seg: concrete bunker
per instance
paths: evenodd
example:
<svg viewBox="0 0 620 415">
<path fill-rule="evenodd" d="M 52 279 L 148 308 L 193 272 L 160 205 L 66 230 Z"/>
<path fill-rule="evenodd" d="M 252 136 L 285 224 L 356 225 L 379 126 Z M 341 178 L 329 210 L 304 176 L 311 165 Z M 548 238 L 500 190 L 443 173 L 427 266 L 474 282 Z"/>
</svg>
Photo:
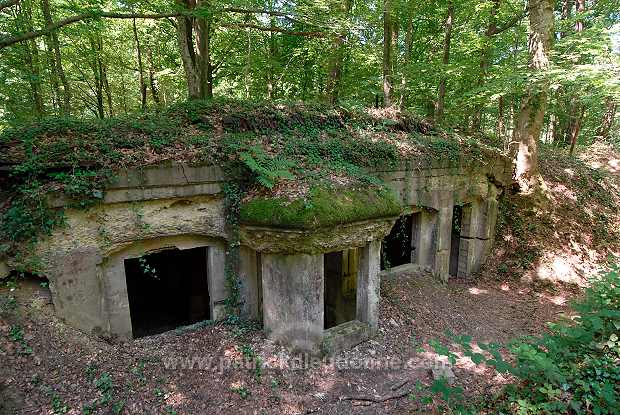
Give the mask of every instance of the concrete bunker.
<svg viewBox="0 0 620 415">
<path fill-rule="evenodd" d="M 210 305 L 207 270 L 207 247 L 198 247 L 184 250 L 174 248 L 161 250 L 136 258 L 125 259 L 124 264 L 133 338 L 161 333 L 179 327 L 210 319 Z"/>
<path fill-rule="evenodd" d="M 242 318 L 261 319 L 267 336 L 292 348 L 333 352 L 350 347 L 373 336 L 378 329 L 381 271 L 381 242 L 394 228 L 406 230 L 405 237 L 396 242 L 405 248 L 399 259 L 406 266 L 418 267 L 445 281 L 449 276 L 451 246 L 458 246 L 457 275 L 469 275 L 478 269 L 491 247 L 502 184 L 510 181 L 511 163 L 498 156 L 493 162 L 470 171 L 467 166 L 452 169 L 433 164 L 413 170 L 396 167 L 388 171 L 375 173 L 395 196 L 400 212 L 343 220 L 337 224 L 316 225 L 311 221 L 299 225 L 241 222 L 239 228 L 240 255 L 238 266 Z M 119 171 L 116 180 L 106 188 L 101 204 L 86 211 L 66 209 L 67 226 L 56 230 L 37 247 L 37 255 L 46 266 L 56 314 L 72 326 L 120 339 L 130 339 L 203 319 L 219 320 L 226 316 L 224 305 L 229 296 L 225 279 L 226 247 L 232 237 L 225 227 L 225 207 L 222 188 L 229 180 L 218 166 L 173 164 L 144 169 Z M 184 274 L 192 274 L 183 281 L 200 291 L 199 296 L 188 296 L 187 286 L 175 287 L 175 299 L 161 301 L 161 292 L 147 291 L 139 266 L 141 256 L 149 262 L 193 263 Z M 183 309 L 183 315 L 168 321 L 154 318 L 155 328 L 141 320 L 140 313 L 153 315 L 154 303 L 163 308 L 167 301 Z M 459 241 L 452 244 L 452 223 L 454 206 L 463 204 Z M 180 269 L 168 270 L 155 264 L 166 277 L 178 282 Z M 136 302 L 135 290 L 146 293 L 143 303 Z M 348 191 L 346 198 L 358 197 L 362 188 Z M 408 213 L 395 226 L 402 209 Z M 306 212 L 308 206 L 299 203 L 299 212 Z M 334 205 L 330 194 L 324 206 Z M 263 211 L 281 212 L 282 208 Z"/>
</svg>

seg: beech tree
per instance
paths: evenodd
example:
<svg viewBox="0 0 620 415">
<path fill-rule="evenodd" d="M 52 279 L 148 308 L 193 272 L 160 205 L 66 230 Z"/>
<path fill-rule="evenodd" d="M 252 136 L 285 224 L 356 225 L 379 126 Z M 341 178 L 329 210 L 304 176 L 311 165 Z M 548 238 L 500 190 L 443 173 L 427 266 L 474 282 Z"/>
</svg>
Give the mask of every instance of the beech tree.
<svg viewBox="0 0 620 415">
<path fill-rule="evenodd" d="M 547 101 L 549 82 L 546 76 L 550 66 L 550 56 L 553 36 L 554 18 L 553 0 L 528 0 L 529 29 L 528 36 L 529 66 L 532 72 L 531 82 L 526 93 L 522 98 L 513 136 L 513 140 L 517 147 L 516 159 L 516 177 L 523 191 L 530 191 L 538 188 L 540 179 L 538 165 L 538 143 L 542 129 Z"/>
</svg>

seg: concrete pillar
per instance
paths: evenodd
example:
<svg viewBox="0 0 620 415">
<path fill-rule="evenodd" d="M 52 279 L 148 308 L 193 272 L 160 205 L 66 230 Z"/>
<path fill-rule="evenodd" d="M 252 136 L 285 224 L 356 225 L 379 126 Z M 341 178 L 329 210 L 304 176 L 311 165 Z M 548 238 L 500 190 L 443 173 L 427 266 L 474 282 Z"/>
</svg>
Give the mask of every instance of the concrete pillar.
<svg viewBox="0 0 620 415">
<path fill-rule="evenodd" d="M 107 313 L 109 328 L 109 332 L 123 340 L 128 340 L 133 338 L 132 326 L 124 265 L 124 256 L 119 255 L 109 260 L 103 275 L 103 287 L 105 308 Z"/>
<path fill-rule="evenodd" d="M 239 271 L 239 277 L 241 285 L 240 290 L 240 294 L 242 302 L 241 313 L 242 318 L 254 320 L 258 319 L 259 315 L 259 300 L 260 284 L 258 280 L 259 273 L 258 266 L 258 256 L 255 250 L 248 247 L 240 246 Z"/>
<path fill-rule="evenodd" d="M 314 352 L 318 352 L 322 340 L 324 323 L 324 281 L 323 254 L 314 255 L 302 254 L 287 255 L 262 253 L 261 258 L 263 298 L 263 318 L 264 328 L 269 338 L 291 346 L 296 350 Z"/>
<path fill-rule="evenodd" d="M 361 249 L 359 263 L 357 289 L 357 320 L 369 324 L 371 336 L 377 333 L 378 325 L 379 303 L 380 297 L 380 259 L 381 241 L 373 241 Z"/>
<path fill-rule="evenodd" d="M 442 281 L 447 282 L 449 277 L 450 252 L 453 209 L 451 201 L 447 206 L 441 207 L 438 212 L 437 235 L 436 242 L 435 259 L 433 271 L 433 275 Z"/>
<path fill-rule="evenodd" d="M 472 202 L 462 206 L 462 214 L 460 235 L 459 242 L 459 251 L 457 277 L 466 277 L 470 275 L 472 270 L 473 261 L 475 258 L 477 224 L 476 219 L 476 209 Z"/>
<path fill-rule="evenodd" d="M 213 245 L 208 248 L 207 268 L 208 286 L 210 299 L 211 319 L 218 320 L 226 318 L 225 301 L 229 295 L 226 288 L 225 265 L 225 250 L 223 245 Z"/>
<path fill-rule="evenodd" d="M 432 269 L 434 265 L 434 261 L 436 248 L 437 230 L 438 216 L 436 211 L 432 211 L 422 210 L 419 214 L 415 231 L 412 238 L 414 241 L 416 248 L 413 254 L 412 262 L 418 264 L 422 267 Z"/>
</svg>

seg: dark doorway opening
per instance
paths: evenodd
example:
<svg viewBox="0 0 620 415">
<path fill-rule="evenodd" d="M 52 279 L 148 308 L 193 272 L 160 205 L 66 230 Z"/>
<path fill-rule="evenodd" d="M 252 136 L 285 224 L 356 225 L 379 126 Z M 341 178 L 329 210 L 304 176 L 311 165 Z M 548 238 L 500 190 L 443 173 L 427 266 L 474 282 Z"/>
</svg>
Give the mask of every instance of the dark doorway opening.
<svg viewBox="0 0 620 415">
<path fill-rule="evenodd" d="M 324 328 L 327 329 L 349 321 L 355 320 L 356 316 L 357 298 L 357 278 L 359 255 L 359 249 L 350 249 L 350 250 L 328 253 L 324 254 Z"/>
<path fill-rule="evenodd" d="M 462 206 L 455 205 L 453 209 L 452 227 L 451 236 L 450 255 L 449 274 L 452 276 L 457 276 L 458 274 L 461 230 L 462 226 L 463 212 Z"/>
<path fill-rule="evenodd" d="M 381 261 L 381 269 L 383 270 L 405 264 L 411 263 L 412 257 L 412 236 L 413 214 L 401 216 L 394 225 L 389 235 L 385 237 L 382 244 Z"/>
<path fill-rule="evenodd" d="M 207 278 L 207 247 L 202 247 L 185 250 L 169 249 L 136 258 L 124 260 L 132 328 L 134 338 L 161 333 L 182 326 L 210 319 L 210 303 Z"/>
</svg>

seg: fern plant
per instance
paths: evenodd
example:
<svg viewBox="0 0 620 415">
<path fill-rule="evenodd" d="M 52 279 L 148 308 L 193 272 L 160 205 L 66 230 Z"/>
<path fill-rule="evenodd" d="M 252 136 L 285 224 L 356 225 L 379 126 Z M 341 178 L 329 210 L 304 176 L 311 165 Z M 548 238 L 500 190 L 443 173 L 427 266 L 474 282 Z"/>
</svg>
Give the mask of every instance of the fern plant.
<svg viewBox="0 0 620 415">
<path fill-rule="evenodd" d="M 295 176 L 290 172 L 296 165 L 293 161 L 279 156 L 271 157 L 266 153 L 262 147 L 254 146 L 248 150 L 240 153 L 240 158 L 244 164 L 255 176 L 255 180 L 263 186 L 267 188 L 271 189 L 279 179 L 293 179 Z"/>
</svg>

